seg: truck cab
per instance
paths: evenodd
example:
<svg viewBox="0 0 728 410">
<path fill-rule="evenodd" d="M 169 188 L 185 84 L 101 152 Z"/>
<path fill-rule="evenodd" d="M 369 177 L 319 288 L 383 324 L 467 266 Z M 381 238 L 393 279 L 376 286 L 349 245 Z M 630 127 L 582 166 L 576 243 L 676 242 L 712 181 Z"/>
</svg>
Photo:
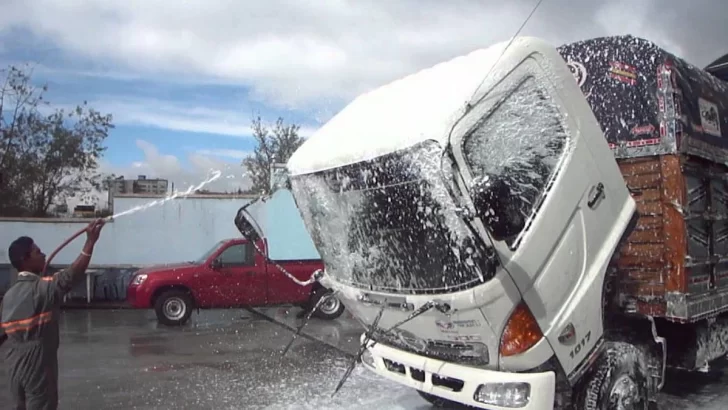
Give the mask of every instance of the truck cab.
<svg viewBox="0 0 728 410">
<path fill-rule="evenodd" d="M 637 210 L 598 122 L 568 67 L 555 48 L 536 38 L 522 37 L 448 61 L 380 87 L 355 99 L 302 145 L 287 163 L 293 195 L 326 267 L 321 283 L 337 291 L 350 312 L 370 328 L 361 338 L 366 347 L 362 360 L 367 368 L 395 382 L 411 386 L 433 403 L 454 402 L 487 409 L 550 409 L 571 403 L 583 410 L 611 400 L 647 405 L 648 380 L 622 364 L 608 378 L 593 369 L 605 365 L 622 346 L 605 341 L 603 296 L 606 273 L 614 251 L 633 223 Z"/>
</svg>

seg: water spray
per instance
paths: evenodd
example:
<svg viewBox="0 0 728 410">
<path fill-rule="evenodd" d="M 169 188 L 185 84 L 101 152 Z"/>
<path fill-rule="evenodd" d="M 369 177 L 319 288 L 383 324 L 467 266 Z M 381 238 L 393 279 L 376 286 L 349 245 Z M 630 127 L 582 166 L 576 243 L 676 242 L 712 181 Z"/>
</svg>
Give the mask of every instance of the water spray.
<svg viewBox="0 0 728 410">
<path fill-rule="evenodd" d="M 196 186 L 190 186 L 187 190 L 182 192 L 176 191 L 171 195 L 164 198 L 147 203 L 118 213 L 104 218 L 103 219 L 105 223 L 119 217 L 132 214 L 139 211 L 145 210 L 154 206 L 160 205 L 174 199 L 186 197 L 192 194 L 206 185 L 220 178 L 223 172 L 214 169 L 211 176 Z M 54 250 L 47 259 L 43 271 L 44 274 L 55 256 L 70 243 L 85 232 L 86 232 L 86 226 L 72 235 Z"/>
</svg>

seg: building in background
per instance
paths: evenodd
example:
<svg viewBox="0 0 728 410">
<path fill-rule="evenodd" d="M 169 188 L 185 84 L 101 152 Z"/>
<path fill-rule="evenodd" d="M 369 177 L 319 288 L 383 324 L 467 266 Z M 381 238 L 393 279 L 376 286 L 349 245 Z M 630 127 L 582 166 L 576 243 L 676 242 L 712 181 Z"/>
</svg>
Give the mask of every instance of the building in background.
<svg viewBox="0 0 728 410">
<path fill-rule="evenodd" d="M 127 194 L 167 195 L 169 183 L 167 179 L 149 179 L 144 175 L 139 175 L 137 179 L 126 179 L 122 176 L 110 181 L 110 195 Z"/>
<path fill-rule="evenodd" d="M 96 215 L 96 205 L 79 205 L 74 207 L 73 216 L 77 218 L 94 218 Z"/>
<path fill-rule="evenodd" d="M 149 179 L 144 175 L 139 175 L 137 179 L 126 179 L 122 176 L 108 180 L 108 208 L 111 213 L 114 209 L 114 197 L 121 195 L 163 196 L 167 194 L 169 190 L 169 182 L 165 179 Z M 174 190 L 174 184 L 172 184 L 172 190 Z"/>
</svg>

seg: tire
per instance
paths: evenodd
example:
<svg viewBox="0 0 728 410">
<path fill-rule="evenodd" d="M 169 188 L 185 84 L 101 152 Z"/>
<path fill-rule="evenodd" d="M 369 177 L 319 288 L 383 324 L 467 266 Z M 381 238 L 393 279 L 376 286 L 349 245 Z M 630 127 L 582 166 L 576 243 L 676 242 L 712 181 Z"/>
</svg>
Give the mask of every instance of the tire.
<svg viewBox="0 0 728 410">
<path fill-rule="evenodd" d="M 156 299 L 154 308 L 159 323 L 169 326 L 180 326 L 185 324 L 189 319 L 192 313 L 193 307 L 192 298 L 188 292 L 181 290 L 168 290 L 161 293 Z"/>
<path fill-rule="evenodd" d="M 319 318 L 327 320 L 335 320 L 343 314 L 345 308 L 340 299 L 335 296 L 333 296 L 329 290 L 324 288 L 319 288 L 313 292 L 311 300 L 311 309 L 315 306 L 321 298 L 327 299 L 321 303 L 313 315 Z"/>
<path fill-rule="evenodd" d="M 457 410 L 458 409 L 473 409 L 473 407 L 469 406 L 443 398 L 427 393 L 417 390 L 418 394 L 436 408 Z"/>
<path fill-rule="evenodd" d="M 606 347 L 593 370 L 585 379 L 580 390 L 576 396 L 575 409 L 584 410 L 651 410 L 655 404 L 650 401 L 654 399 L 650 390 L 648 380 L 649 375 L 647 365 L 649 359 L 643 350 L 634 345 L 624 342 L 608 342 Z"/>
</svg>

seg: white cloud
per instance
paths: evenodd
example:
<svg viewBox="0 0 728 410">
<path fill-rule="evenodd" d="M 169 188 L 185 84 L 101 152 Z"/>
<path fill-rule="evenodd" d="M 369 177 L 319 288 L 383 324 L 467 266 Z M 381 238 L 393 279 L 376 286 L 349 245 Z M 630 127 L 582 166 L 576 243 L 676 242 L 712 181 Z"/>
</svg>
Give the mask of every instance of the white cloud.
<svg viewBox="0 0 728 410">
<path fill-rule="evenodd" d="M 251 155 L 250 151 L 237 150 L 231 149 L 205 149 L 196 151 L 197 154 L 205 156 L 216 157 L 229 158 L 233 159 L 242 160 L 246 158 Z"/>
<path fill-rule="evenodd" d="M 173 155 L 163 153 L 153 144 L 144 140 L 137 140 L 136 145 L 142 152 L 144 156 L 143 160 L 126 167 L 117 167 L 111 166 L 106 163 L 102 164 L 102 171 L 135 179 L 139 175 L 145 175 L 151 178 L 161 178 L 166 179 L 175 184 L 175 189 L 184 190 L 199 183 L 207 178 L 212 170 L 218 170 L 222 172 L 222 178 L 210 184 L 209 189 L 216 190 L 234 190 L 247 187 L 249 182 L 245 178 L 245 172 L 238 159 L 230 156 L 233 151 L 227 152 L 216 152 L 212 150 L 205 152 L 191 152 L 186 159 L 189 165 L 185 166 L 180 159 Z"/>
<path fill-rule="evenodd" d="M 250 137 L 252 133 L 250 119 L 252 113 L 242 109 L 238 110 L 212 107 L 195 103 L 191 100 L 185 103 L 173 102 L 167 100 L 106 95 L 88 101 L 89 106 L 103 113 L 112 113 L 114 125 L 140 125 L 170 130 L 223 135 L 234 137 Z M 312 135 L 319 127 L 307 126 L 300 126 L 299 135 L 306 138 Z M 58 108 L 71 109 L 76 106 L 55 104 L 47 110 Z"/>
<path fill-rule="evenodd" d="M 240 157 L 244 155 L 244 151 L 228 150 L 207 150 L 192 152 L 186 158 L 187 165 L 179 158 L 173 155 L 163 153 L 153 144 L 144 140 L 136 140 L 136 146 L 144 154 L 141 161 L 131 163 L 127 166 L 114 166 L 103 160 L 100 163 L 99 172 L 106 174 L 113 174 L 133 179 L 143 174 L 149 178 L 167 179 L 176 190 L 183 191 L 204 181 L 211 175 L 212 171 L 221 171 L 221 177 L 203 188 L 215 191 L 235 191 L 239 188 L 246 189 L 251 185 L 240 162 Z M 94 202 L 100 207 L 105 207 L 108 202 L 108 196 L 106 192 L 93 192 L 86 198 L 71 198 L 67 202 L 70 209 L 79 204 Z"/>
<path fill-rule="evenodd" d="M 97 0 L 11 0 L 4 2 L 0 19 L 0 31 L 21 28 L 74 57 L 81 57 L 111 69 L 111 75 L 129 72 L 146 78 L 179 79 L 195 82 L 221 81 L 251 86 L 254 96 L 267 102 L 296 107 L 319 107 L 326 110 L 368 89 L 404 74 L 510 37 L 533 7 L 535 0 L 514 0 L 509 2 L 409 0 L 371 2 L 349 1 L 303 2 L 296 0 L 245 1 L 241 0 L 135 0 L 119 1 Z M 523 33 L 542 36 L 555 43 L 629 31 L 700 59 L 708 59 L 705 42 L 719 46 L 725 37 L 725 24 L 675 24 L 676 15 L 687 21 L 710 21 L 711 15 L 725 15 L 726 2 L 714 2 L 707 12 L 674 0 L 574 2 L 546 0 Z M 234 123 L 217 126 L 226 133 L 241 133 Z M 166 122 L 185 129 L 195 126 L 178 119 Z M 150 123 L 156 118 L 144 118 Z"/>
</svg>

